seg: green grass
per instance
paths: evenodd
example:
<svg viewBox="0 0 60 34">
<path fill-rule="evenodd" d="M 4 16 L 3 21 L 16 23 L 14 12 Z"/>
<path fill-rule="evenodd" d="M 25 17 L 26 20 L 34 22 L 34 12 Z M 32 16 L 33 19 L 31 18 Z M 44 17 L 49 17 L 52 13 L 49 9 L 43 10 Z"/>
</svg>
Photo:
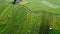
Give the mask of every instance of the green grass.
<svg viewBox="0 0 60 34">
<path fill-rule="evenodd" d="M 59 8 L 52 8 L 52 7 L 47 6 L 41 3 L 42 0 L 25 0 L 26 2 L 29 2 L 25 4 L 17 5 L 17 4 L 14 5 L 11 3 L 6 2 L 6 0 L 0 0 L 0 34 L 40 34 L 41 31 L 43 33 L 46 34 L 46 32 L 48 33 L 48 32 L 50 32 L 50 34 L 60 34 L 60 18 L 57 16 L 55 14 L 60 14 L 59 10 L 60 11 L 60 7 Z M 52 31 L 45 31 L 48 30 L 48 27 L 52 27 L 53 29 Z M 55 1 L 54 2 L 52 0 L 51 1 L 49 0 L 48 1 L 55 3 Z M 57 0 L 56 3 L 57 5 L 59 5 L 59 2 L 57 3 Z M 29 8 L 31 11 L 28 10 L 27 8 Z M 21 5 L 24 5 L 24 6 L 21 6 Z M 45 11 L 46 13 L 43 13 Z M 48 13 L 48 12 L 51 12 L 51 13 Z M 40 28 L 42 28 L 41 30 Z M 40 27 L 43 26 L 43 27 Z M 51 4 L 49 3 L 49 4 Z M 53 6 L 51 5 L 51 6 Z M 24 6 L 26 6 L 24 7 Z M 26 8 L 26 7 L 28 7 Z M 56 13 L 54 14 L 54 13 Z"/>
<path fill-rule="evenodd" d="M 40 11 L 40 10 L 43 10 L 48 12 L 51 12 L 52 13 L 60 14 L 60 10 L 59 9 L 60 9 L 60 4 L 58 4 L 59 0 L 58 1 L 56 0 L 56 2 L 55 2 L 55 0 L 52 1 L 52 0 L 47 0 L 48 1 L 48 3 L 51 3 L 51 4 L 58 5 L 59 7 L 57 8 L 50 7 L 51 5 L 50 6 L 47 5 L 42 3 L 42 1 L 45 1 L 45 0 L 28 0 L 29 3 L 24 6 L 26 6 L 31 9 L 32 11 L 36 11 L 39 10 Z M 52 3 L 53 2 L 53 3 Z M 55 2 L 55 3 L 54 3 Z M 55 3 L 56 3 L 56 4 Z"/>
</svg>

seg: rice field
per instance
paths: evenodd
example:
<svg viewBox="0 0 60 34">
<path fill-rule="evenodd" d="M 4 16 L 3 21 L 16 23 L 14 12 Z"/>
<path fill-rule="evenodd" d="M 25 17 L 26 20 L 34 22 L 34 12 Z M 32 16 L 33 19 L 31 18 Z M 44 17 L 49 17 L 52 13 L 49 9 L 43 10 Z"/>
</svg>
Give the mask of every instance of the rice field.
<svg viewBox="0 0 60 34">
<path fill-rule="evenodd" d="M 11 2 L 9 2 L 8 0 L 0 0 L 0 34 L 60 34 L 60 12 L 59 11 L 60 11 L 60 4 L 59 3 L 60 0 L 58 2 L 54 0 L 52 1 L 52 0 L 24 0 L 21 2 L 14 5 L 14 4 L 11 3 L 13 0 L 10 0 Z M 52 28 L 52 29 L 49 29 L 49 28 Z M 8 2 L 7 1 L 8 1 Z M 54 1 L 54 2 L 53 2 Z M 50 3 L 51 2 L 51 3 Z"/>
</svg>

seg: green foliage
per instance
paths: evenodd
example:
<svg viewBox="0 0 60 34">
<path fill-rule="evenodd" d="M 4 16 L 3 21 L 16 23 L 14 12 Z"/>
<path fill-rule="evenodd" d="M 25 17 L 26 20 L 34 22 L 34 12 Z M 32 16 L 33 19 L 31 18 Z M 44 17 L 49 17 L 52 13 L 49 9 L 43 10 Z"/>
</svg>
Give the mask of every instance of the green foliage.
<svg viewBox="0 0 60 34">
<path fill-rule="evenodd" d="M 14 5 L 9 3 L 8 4 L 5 4 L 3 1 L 3 0 L 0 0 L 0 1 L 2 1 L 2 2 L 0 2 L 0 34 L 49 34 L 50 33 L 50 34 L 60 34 L 60 31 L 59 30 L 60 30 L 60 17 L 58 17 L 58 15 L 55 14 L 53 14 L 57 12 L 58 14 L 60 9 L 57 9 L 56 12 L 54 12 L 56 10 L 52 8 L 50 8 L 40 3 L 40 0 L 37 1 L 37 0 L 33 0 L 31 1 L 31 0 L 27 0 L 29 3 L 23 6 L 17 4 Z M 52 31 L 49 30 L 50 27 L 52 27 L 53 29 Z M 31 11 L 28 10 L 28 8 L 30 9 Z M 49 12 L 45 12 L 45 11 L 49 11 Z M 37 11 L 38 9 L 39 11 Z M 42 10 L 44 10 L 43 12 Z M 27 7 L 29 7 L 27 8 Z M 45 9 L 45 8 L 47 8 Z M 51 10 L 49 11 L 49 10 Z M 57 11 L 58 10 L 58 12 Z M 51 13 L 50 12 L 51 11 Z M 3 3 L 2 3 L 3 2 Z M 52 13 L 53 12 L 53 13 Z M 47 32 L 47 33 L 46 33 Z"/>
</svg>

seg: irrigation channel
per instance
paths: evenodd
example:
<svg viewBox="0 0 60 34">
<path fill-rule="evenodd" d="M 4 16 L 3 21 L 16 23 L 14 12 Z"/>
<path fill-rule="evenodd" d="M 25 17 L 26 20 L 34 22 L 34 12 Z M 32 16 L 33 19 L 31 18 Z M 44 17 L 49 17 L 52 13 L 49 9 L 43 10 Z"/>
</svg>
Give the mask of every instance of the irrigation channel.
<svg viewBox="0 0 60 34">
<path fill-rule="evenodd" d="M 60 34 L 60 15 L 58 14 L 48 12 L 41 10 L 36 11 L 32 11 L 28 8 L 26 6 L 20 5 L 18 5 L 14 6 L 16 5 L 13 6 L 12 4 L 7 7 L 9 8 L 5 10 L 5 11 L 1 13 L 2 15 L 0 17 L 0 34 Z M 18 8 L 19 9 L 16 8 L 17 6 Z M 10 6 L 11 6 L 11 7 L 10 8 Z M 18 7 L 19 6 L 21 7 Z M 11 8 L 12 8 L 12 9 L 11 10 Z M 51 29 L 50 30 L 50 28 L 51 28 Z"/>
</svg>

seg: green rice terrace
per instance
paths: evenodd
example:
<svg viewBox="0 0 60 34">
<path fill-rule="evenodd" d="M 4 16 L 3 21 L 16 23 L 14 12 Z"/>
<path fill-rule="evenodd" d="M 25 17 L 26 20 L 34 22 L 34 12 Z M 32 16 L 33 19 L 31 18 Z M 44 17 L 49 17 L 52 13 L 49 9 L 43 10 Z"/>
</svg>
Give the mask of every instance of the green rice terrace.
<svg viewBox="0 0 60 34">
<path fill-rule="evenodd" d="M 0 0 L 0 34 L 60 34 L 60 0 L 23 0 L 20 2 L 15 4 L 11 3 L 15 0 Z"/>
</svg>

